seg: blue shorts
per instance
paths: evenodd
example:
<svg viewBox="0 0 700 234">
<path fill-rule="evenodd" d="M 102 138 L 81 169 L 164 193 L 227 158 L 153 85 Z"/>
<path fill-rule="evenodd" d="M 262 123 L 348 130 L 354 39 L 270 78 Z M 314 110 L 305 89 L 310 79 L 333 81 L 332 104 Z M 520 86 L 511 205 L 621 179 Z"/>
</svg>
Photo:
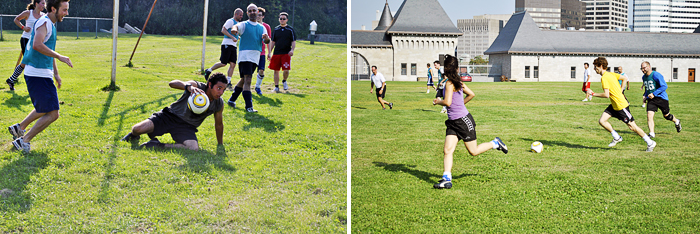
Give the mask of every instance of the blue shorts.
<svg viewBox="0 0 700 234">
<path fill-rule="evenodd" d="M 265 69 L 266 60 L 266 56 L 265 55 L 261 55 L 259 60 L 257 69 L 260 71 L 264 71 Z"/>
<path fill-rule="evenodd" d="M 59 110 L 59 102 L 57 94 L 57 90 L 53 82 L 53 79 L 40 77 L 34 77 L 25 75 L 25 80 L 30 97 L 34 107 L 37 113 L 47 113 L 55 110 Z"/>
</svg>

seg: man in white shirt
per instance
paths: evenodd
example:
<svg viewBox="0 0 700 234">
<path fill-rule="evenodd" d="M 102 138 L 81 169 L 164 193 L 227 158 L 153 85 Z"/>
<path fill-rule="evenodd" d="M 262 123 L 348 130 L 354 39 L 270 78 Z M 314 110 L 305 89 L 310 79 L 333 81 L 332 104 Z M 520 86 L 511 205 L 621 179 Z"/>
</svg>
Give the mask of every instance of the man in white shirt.
<svg viewBox="0 0 700 234">
<path fill-rule="evenodd" d="M 225 66 L 230 65 L 228 69 L 227 76 L 230 86 L 230 81 L 235 69 L 237 61 L 237 43 L 239 39 L 239 35 L 233 35 L 231 32 L 231 28 L 242 20 L 243 14 L 243 9 L 237 8 L 234 12 L 234 17 L 227 20 L 223 26 L 221 31 L 224 35 L 221 45 L 221 49 L 220 62 L 218 62 L 210 68 L 205 70 L 205 80 L 207 80 L 212 72 L 217 69 Z"/>
<path fill-rule="evenodd" d="M 591 72 L 589 68 L 589 64 L 588 63 L 584 63 L 584 78 L 582 90 L 585 94 L 586 92 L 586 96 L 582 101 L 584 102 L 592 100 L 592 95 L 589 95 L 587 91 L 589 88 L 590 90 L 590 76 Z"/>
<path fill-rule="evenodd" d="M 376 87 L 376 93 L 378 102 L 379 102 L 384 110 L 385 108 L 385 104 L 389 106 L 391 110 L 392 108 L 393 110 L 393 103 L 383 100 L 385 96 L 386 92 L 386 81 L 383 75 L 383 74 L 377 72 L 377 67 L 372 65 L 371 70 L 372 68 L 371 83 L 371 88 L 370 93 L 372 93 L 374 89 L 375 85 Z"/>
</svg>

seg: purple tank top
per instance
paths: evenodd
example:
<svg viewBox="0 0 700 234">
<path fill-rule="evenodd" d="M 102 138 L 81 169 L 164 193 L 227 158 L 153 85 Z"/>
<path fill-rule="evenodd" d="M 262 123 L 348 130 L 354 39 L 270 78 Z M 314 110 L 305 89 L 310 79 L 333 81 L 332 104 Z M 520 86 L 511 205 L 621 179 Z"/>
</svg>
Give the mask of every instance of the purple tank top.
<svg viewBox="0 0 700 234">
<path fill-rule="evenodd" d="M 449 120 L 453 120 L 461 118 L 469 114 L 469 112 L 464 104 L 463 90 L 458 91 L 460 92 L 454 92 L 452 98 L 452 103 L 450 107 L 447 107 L 447 112 L 448 118 Z"/>
</svg>

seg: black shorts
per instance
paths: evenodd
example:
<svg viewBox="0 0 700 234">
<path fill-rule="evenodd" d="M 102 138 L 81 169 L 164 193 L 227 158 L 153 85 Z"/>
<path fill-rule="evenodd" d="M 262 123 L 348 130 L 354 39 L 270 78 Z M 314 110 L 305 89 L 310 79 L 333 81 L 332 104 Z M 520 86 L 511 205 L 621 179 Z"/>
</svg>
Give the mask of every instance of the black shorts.
<svg viewBox="0 0 700 234">
<path fill-rule="evenodd" d="M 624 122 L 625 123 L 634 122 L 634 119 L 629 110 L 629 106 L 623 109 L 618 111 L 613 109 L 612 105 L 609 105 L 605 110 L 604 112 Z"/>
<path fill-rule="evenodd" d="M 647 111 L 651 111 L 656 112 L 660 108 L 664 116 L 668 114 L 670 111 L 669 104 L 668 100 L 659 97 L 656 97 L 652 99 L 647 99 Z"/>
<path fill-rule="evenodd" d="M 193 140 L 197 141 L 196 131 L 198 131 L 196 127 L 190 124 L 185 122 L 179 117 L 171 113 L 168 107 L 165 107 L 162 111 L 154 113 L 151 117 L 147 118 L 152 121 L 154 125 L 153 132 L 147 134 L 152 139 L 156 137 L 164 135 L 164 134 L 169 132 L 173 140 L 177 143 L 182 143 L 187 140 Z"/>
<path fill-rule="evenodd" d="M 466 142 L 472 141 L 477 139 L 475 127 L 476 125 L 473 118 L 470 113 L 465 116 L 461 118 L 453 120 L 446 119 L 445 124 L 447 128 L 446 131 L 446 135 L 457 135 L 458 139 Z"/>
<path fill-rule="evenodd" d="M 376 88 L 375 91 L 376 89 L 376 94 L 377 98 L 382 97 L 380 98 L 384 98 L 387 90 L 386 87 L 386 85 L 383 86 L 384 90 L 380 95 L 380 90 L 383 88 Z"/>
<path fill-rule="evenodd" d="M 224 64 L 235 63 L 237 62 L 237 48 L 236 46 L 228 45 L 221 45 L 221 49 L 220 62 Z"/>
<path fill-rule="evenodd" d="M 25 52 L 26 46 L 28 43 L 28 42 L 30 39 L 22 37 L 20 40 L 21 50 L 23 55 Z"/>
<path fill-rule="evenodd" d="M 242 78 L 244 78 L 245 75 L 252 75 L 257 67 L 257 64 L 253 63 L 254 62 L 243 61 L 238 64 L 240 76 Z"/>
<path fill-rule="evenodd" d="M 438 88 L 436 91 L 436 96 L 434 97 L 439 98 L 444 98 L 444 89 L 442 89 Z"/>
</svg>

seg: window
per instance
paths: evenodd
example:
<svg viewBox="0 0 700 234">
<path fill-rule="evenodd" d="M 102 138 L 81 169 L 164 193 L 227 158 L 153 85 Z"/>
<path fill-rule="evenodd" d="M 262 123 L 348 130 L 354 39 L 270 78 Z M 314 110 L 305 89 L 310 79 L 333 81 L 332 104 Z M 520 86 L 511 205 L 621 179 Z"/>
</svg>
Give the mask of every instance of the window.
<svg viewBox="0 0 700 234">
<path fill-rule="evenodd" d="M 656 71 L 656 67 L 652 67 L 652 71 Z"/>
<path fill-rule="evenodd" d="M 673 68 L 673 79 L 678 79 L 678 68 Z"/>
<path fill-rule="evenodd" d="M 576 67 L 574 66 L 572 67 L 571 68 L 571 74 L 570 78 L 573 79 L 577 78 L 576 77 Z"/>
<path fill-rule="evenodd" d="M 612 71 L 611 70 L 611 68 L 609 67 L 605 70 L 608 72 Z"/>
<path fill-rule="evenodd" d="M 530 66 L 525 66 L 525 78 L 530 78 Z"/>
<path fill-rule="evenodd" d="M 401 66 L 401 75 L 407 75 L 407 65 L 406 63 L 402 63 Z"/>
<path fill-rule="evenodd" d="M 412 63 L 411 66 L 411 75 L 415 75 L 413 76 L 417 75 L 417 65 L 414 63 Z"/>
<path fill-rule="evenodd" d="M 534 66 L 533 69 L 533 78 L 539 78 L 539 71 L 538 66 Z"/>
<path fill-rule="evenodd" d="M 619 71 L 618 67 L 614 67 L 614 71 L 615 73 L 619 73 Z"/>
</svg>

